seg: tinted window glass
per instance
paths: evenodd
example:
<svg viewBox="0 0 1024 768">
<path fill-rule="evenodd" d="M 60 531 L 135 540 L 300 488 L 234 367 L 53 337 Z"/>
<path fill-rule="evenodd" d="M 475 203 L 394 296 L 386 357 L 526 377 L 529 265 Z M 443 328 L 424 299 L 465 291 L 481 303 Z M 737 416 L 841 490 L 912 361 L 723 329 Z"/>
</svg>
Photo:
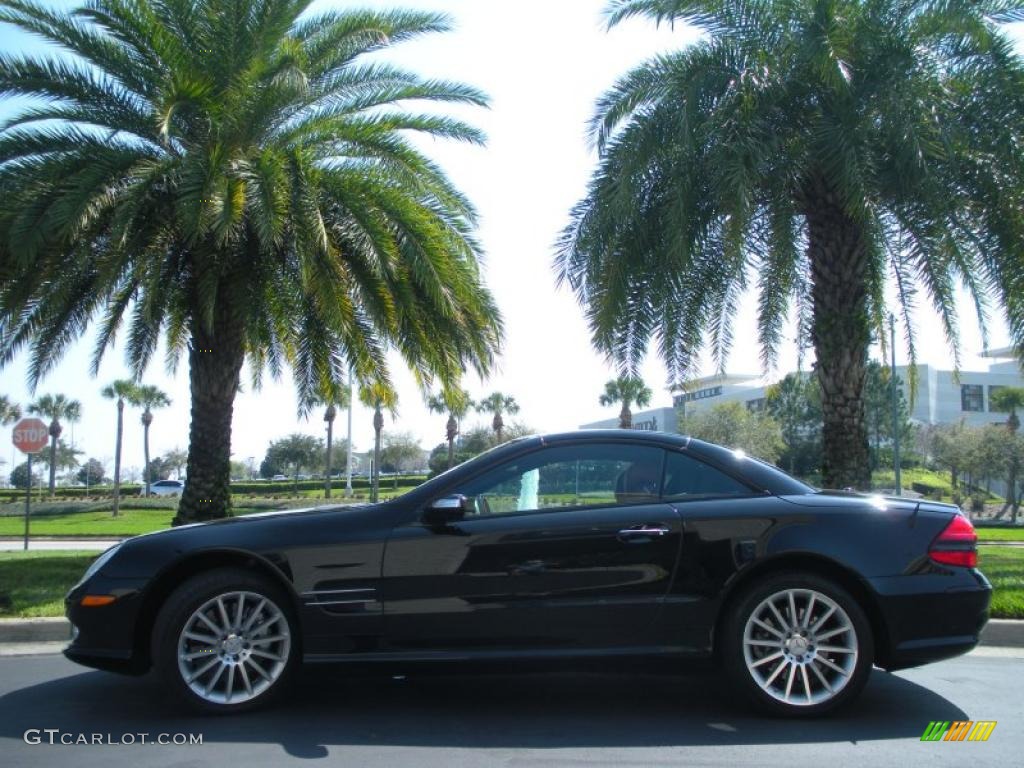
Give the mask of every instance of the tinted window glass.
<svg viewBox="0 0 1024 768">
<path fill-rule="evenodd" d="M 550 508 L 652 503 L 659 501 L 659 487 L 662 474 L 664 451 L 654 447 L 610 443 L 561 446 L 543 449 L 517 458 L 464 483 L 451 491 L 467 496 L 472 502 L 475 514 L 482 515 L 532 511 Z"/>
<path fill-rule="evenodd" d="M 665 469 L 664 498 L 669 501 L 698 497 L 751 495 L 752 490 L 745 485 L 707 464 L 682 453 L 670 452 L 667 457 Z"/>
</svg>

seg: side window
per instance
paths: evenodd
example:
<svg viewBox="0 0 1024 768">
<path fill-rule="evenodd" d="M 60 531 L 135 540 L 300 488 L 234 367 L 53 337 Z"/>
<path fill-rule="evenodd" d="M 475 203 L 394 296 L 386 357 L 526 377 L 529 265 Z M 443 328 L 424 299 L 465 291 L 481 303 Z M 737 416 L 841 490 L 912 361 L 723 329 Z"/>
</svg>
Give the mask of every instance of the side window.
<svg viewBox="0 0 1024 768">
<path fill-rule="evenodd" d="M 690 498 L 751 495 L 753 491 L 745 485 L 705 463 L 679 452 L 669 452 L 666 461 L 663 495 L 666 501 L 681 501 Z"/>
<path fill-rule="evenodd" d="M 663 469 L 664 450 L 654 447 L 609 443 L 561 446 L 546 448 L 516 459 L 467 482 L 452 492 L 463 494 L 472 501 L 475 515 L 488 515 L 541 510 L 551 508 L 653 503 L 659 501 L 659 487 Z"/>
</svg>

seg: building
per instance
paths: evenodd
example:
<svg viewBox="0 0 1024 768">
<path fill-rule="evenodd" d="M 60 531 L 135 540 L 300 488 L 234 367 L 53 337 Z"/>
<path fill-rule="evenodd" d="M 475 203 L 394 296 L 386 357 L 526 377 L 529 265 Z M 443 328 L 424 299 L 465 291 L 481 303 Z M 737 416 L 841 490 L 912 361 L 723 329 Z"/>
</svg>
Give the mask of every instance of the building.
<svg viewBox="0 0 1024 768">
<path fill-rule="evenodd" d="M 633 413 L 633 430 L 656 431 L 678 433 L 677 413 L 674 407 L 662 407 Z M 581 425 L 579 429 L 614 429 L 619 427 L 618 413 L 612 418 Z"/>
<path fill-rule="evenodd" d="M 930 425 L 963 423 L 973 426 L 1005 422 L 1005 415 L 992 409 L 990 397 L 1002 387 L 1024 387 L 1024 378 L 1012 348 L 1003 348 L 984 352 L 982 356 L 993 361 L 986 371 L 955 371 L 928 365 L 917 365 L 917 389 L 915 398 L 910 397 L 906 366 L 897 366 L 896 371 L 902 382 L 907 401 L 914 404 L 909 417 L 917 423 Z M 722 403 L 740 402 L 752 409 L 765 408 L 767 390 L 771 383 L 761 376 L 728 374 L 705 377 L 673 389 L 673 407 L 647 410 L 634 414 L 634 429 L 650 429 L 678 433 L 678 416 L 700 414 Z M 617 427 L 618 418 L 581 425 L 581 429 Z"/>
</svg>

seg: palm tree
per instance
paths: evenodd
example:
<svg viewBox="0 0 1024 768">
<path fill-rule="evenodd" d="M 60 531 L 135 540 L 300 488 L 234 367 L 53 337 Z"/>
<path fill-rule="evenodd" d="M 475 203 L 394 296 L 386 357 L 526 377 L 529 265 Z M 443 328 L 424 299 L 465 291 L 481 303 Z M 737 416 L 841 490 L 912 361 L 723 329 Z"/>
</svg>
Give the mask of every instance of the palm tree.
<svg viewBox="0 0 1024 768">
<path fill-rule="evenodd" d="M 496 435 L 497 442 L 501 444 L 504 427 L 503 414 L 514 414 L 519 412 L 519 406 L 513 397 L 499 392 L 493 392 L 492 394 L 477 402 L 475 407 L 478 412 L 493 413 L 492 428 Z"/>
<path fill-rule="evenodd" d="M 460 388 L 444 389 L 438 394 L 430 395 L 427 400 L 428 410 L 432 413 L 444 414 L 448 412 L 448 419 L 446 425 L 446 437 L 448 444 L 448 469 L 454 467 L 455 441 L 460 432 L 462 420 L 474 405 L 469 393 Z"/>
<path fill-rule="evenodd" d="M 138 388 L 136 384 L 130 380 L 118 379 L 100 390 L 103 397 L 109 399 L 116 400 L 117 419 L 114 466 L 113 517 L 118 516 L 119 510 L 121 461 L 123 430 L 123 418 L 125 403 L 136 404 Z"/>
<path fill-rule="evenodd" d="M 138 379 L 163 338 L 171 365 L 187 355 L 192 396 L 187 480 L 175 523 L 230 514 L 230 445 L 233 405 L 245 361 L 257 385 L 263 372 L 292 368 L 301 401 L 353 368 L 359 383 L 390 382 L 388 353 L 395 350 L 425 386 L 457 382 L 467 365 L 486 376 L 502 338 L 499 312 L 480 275 L 473 207 L 421 150 L 415 136 L 481 143 L 481 132 L 438 111 L 412 112 L 407 106 L 416 101 L 484 105 L 487 97 L 472 87 L 418 76 L 380 60 L 382 48 L 450 28 L 448 17 L 426 12 L 328 10 L 304 16 L 312 0 L 198 0 L 182 2 L 98 0 L 67 12 L 20 0 L 0 0 L 0 20 L 61 47 L 60 62 L 46 58 L 50 46 L 0 59 L 0 91 L 36 101 L 0 125 L 0 263 L 0 363 L 29 346 L 31 382 L 48 373 L 70 345 L 98 318 L 93 371 L 124 321 L 127 364 Z"/>
<path fill-rule="evenodd" d="M 145 496 L 149 496 L 151 487 L 149 441 L 149 431 L 153 420 L 152 409 L 167 407 L 171 405 L 171 400 L 167 394 L 154 385 L 140 385 L 136 390 L 133 405 L 143 407 L 144 411 L 141 417 L 141 422 L 144 428 L 144 472 Z"/>
<path fill-rule="evenodd" d="M 379 496 L 380 459 L 381 451 L 382 433 L 384 422 L 383 409 L 387 409 L 394 416 L 397 402 L 397 395 L 391 387 L 380 383 L 360 386 L 359 395 L 360 402 L 374 410 L 373 427 L 375 436 L 373 454 L 371 488 L 371 502 L 378 502 Z"/>
<path fill-rule="evenodd" d="M 326 426 L 325 477 L 325 498 L 330 498 L 332 489 L 331 484 L 333 449 L 333 425 L 337 415 L 337 408 L 343 408 L 348 406 L 350 398 L 350 392 L 348 387 L 331 382 L 326 390 L 327 394 L 317 397 L 310 405 L 325 406 L 324 419 Z"/>
<path fill-rule="evenodd" d="M 1019 418 L 1017 414 L 1018 409 L 1024 409 L 1024 388 L 1012 387 L 1004 387 L 991 393 L 990 400 L 990 410 L 1008 413 L 1006 425 L 1012 437 L 1016 437 L 1020 424 Z M 1008 510 L 1012 510 L 1013 523 L 1016 523 L 1019 506 L 1019 500 L 1017 496 L 1017 480 L 1020 469 L 1016 451 L 1010 451 L 1008 466 L 1007 493 L 1004 505 L 995 518 L 1001 518 Z"/>
<path fill-rule="evenodd" d="M 559 242 L 556 269 L 584 307 L 596 347 L 633 373 L 653 340 L 673 377 L 683 382 L 696 372 L 706 338 L 724 371 L 738 302 L 748 286 L 759 292 L 758 330 L 765 368 L 771 368 L 793 303 L 800 341 L 813 341 L 823 405 L 824 485 L 870 487 L 863 394 L 871 333 L 883 338 L 888 286 L 905 314 L 910 361 L 916 360 L 911 310 L 922 288 L 937 310 L 950 347 L 958 354 L 956 287 L 962 281 L 976 300 L 982 324 L 989 298 L 1001 298 L 1016 345 L 1024 350 L 1024 191 L 1021 150 L 1024 121 L 1024 68 L 997 22 L 1024 18 L 1021 1 L 943 2 L 939 0 L 611 0 L 609 25 L 636 16 L 692 25 L 705 34 L 683 50 L 653 58 L 620 79 L 599 101 L 591 129 L 600 163 Z"/>
<path fill-rule="evenodd" d="M 81 405 L 79 401 L 71 399 L 62 394 L 51 395 L 47 394 L 40 397 L 29 406 L 29 412 L 50 419 L 48 432 L 50 436 L 49 477 L 49 494 L 52 498 L 55 494 L 55 485 L 57 462 L 57 448 L 58 440 L 63 430 L 61 421 L 79 420 L 81 416 Z"/>
<path fill-rule="evenodd" d="M 19 405 L 13 402 L 5 395 L 0 395 L 0 425 L 5 426 L 14 422 L 21 418 L 21 409 Z"/>
<path fill-rule="evenodd" d="M 620 376 L 605 383 L 605 392 L 599 398 L 600 405 L 607 407 L 621 402 L 622 406 L 619 417 L 619 428 L 624 429 L 632 429 L 632 418 L 631 405 L 635 404 L 639 409 L 649 405 L 652 395 L 652 391 L 639 377 L 631 376 Z"/>
</svg>

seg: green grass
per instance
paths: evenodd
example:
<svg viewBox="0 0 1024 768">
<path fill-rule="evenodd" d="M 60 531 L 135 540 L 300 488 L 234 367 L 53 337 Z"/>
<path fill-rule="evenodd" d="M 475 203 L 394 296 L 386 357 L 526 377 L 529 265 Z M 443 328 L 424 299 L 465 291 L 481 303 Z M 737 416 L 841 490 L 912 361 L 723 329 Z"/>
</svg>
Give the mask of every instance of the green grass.
<svg viewBox="0 0 1024 768">
<path fill-rule="evenodd" d="M 1024 547 L 980 546 L 980 569 L 992 583 L 994 588 L 991 611 L 991 617 L 996 618 L 1024 619 Z"/>
<path fill-rule="evenodd" d="M 174 513 L 168 509 L 157 510 L 124 508 L 116 518 L 108 511 L 91 511 L 32 517 L 30 524 L 30 535 L 67 537 L 82 536 L 130 536 L 167 528 Z M 24 522 L 22 517 L 1 517 L 0 522 L 0 536 L 22 536 L 24 528 Z"/>
<path fill-rule="evenodd" d="M 10 607 L 0 606 L 0 617 L 63 616 L 63 596 L 78 579 L 98 553 L 77 551 L 35 551 L 31 552 L 0 552 L 0 593 L 10 600 Z M 995 587 L 992 605 L 992 618 L 1024 619 L 1024 549 L 993 545 L 981 547 L 981 569 Z"/>
<path fill-rule="evenodd" d="M 64 614 L 63 601 L 64 595 L 81 577 L 88 565 L 100 553 L 76 551 L 38 551 L 34 552 L 0 552 L 0 597 L 7 597 L 0 606 L 1 618 L 59 616 Z"/>
<path fill-rule="evenodd" d="M 975 527 L 979 540 L 984 541 L 1001 541 L 1024 542 L 1024 527 L 1016 527 L 1014 528 L 993 526 L 989 527 L 975 523 Z"/>
</svg>

